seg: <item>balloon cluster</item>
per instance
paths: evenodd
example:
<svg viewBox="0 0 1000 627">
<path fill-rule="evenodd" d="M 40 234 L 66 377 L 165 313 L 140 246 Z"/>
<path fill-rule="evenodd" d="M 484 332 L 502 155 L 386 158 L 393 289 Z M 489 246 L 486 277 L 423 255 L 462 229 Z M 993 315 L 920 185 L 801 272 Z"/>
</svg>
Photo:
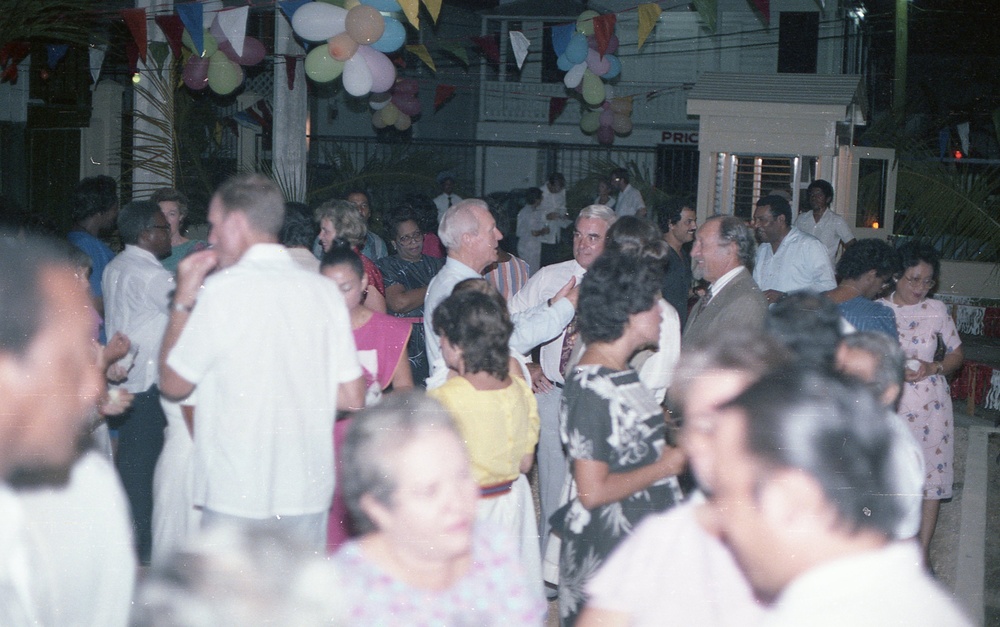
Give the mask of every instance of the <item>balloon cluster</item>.
<svg viewBox="0 0 1000 627">
<path fill-rule="evenodd" d="M 317 0 L 299 7 L 292 16 L 293 31 L 305 41 L 326 43 L 315 47 L 306 55 L 305 68 L 306 75 L 315 82 L 330 82 L 342 76 L 345 90 L 353 96 L 358 97 L 371 93 L 385 93 L 393 87 L 396 76 L 395 67 L 386 55 L 399 49 L 405 41 L 406 31 L 402 23 L 394 18 L 383 16 L 381 12 L 394 12 L 403 10 L 396 0 L 364 0 L 349 10 Z"/>
<path fill-rule="evenodd" d="M 604 53 L 600 53 L 597 39 L 594 35 L 594 18 L 600 15 L 594 11 L 589 10 L 581 13 L 576 22 L 576 29 L 570 38 L 565 49 L 558 57 L 558 67 L 565 72 L 564 83 L 567 88 L 579 91 L 584 101 L 584 110 L 581 116 L 580 129 L 587 134 L 597 133 L 598 141 L 603 144 L 612 144 L 616 133 L 622 135 L 631 132 L 631 100 L 613 99 L 612 90 L 604 81 L 616 78 L 621 73 L 621 62 L 614 54 L 619 48 L 618 36 L 612 34 L 608 40 Z"/>
<path fill-rule="evenodd" d="M 392 126 L 401 131 L 405 131 L 412 125 L 413 119 L 421 113 L 421 104 L 418 98 L 419 84 L 415 79 L 399 79 L 389 92 L 374 94 L 369 98 L 369 105 L 373 109 L 372 122 L 373 126 L 378 129 Z"/>
<path fill-rule="evenodd" d="M 207 87 L 219 95 L 228 95 L 237 89 L 244 82 L 244 72 L 241 66 L 254 66 L 264 59 L 266 52 L 262 42 L 248 35 L 244 39 L 242 56 L 237 54 L 232 44 L 219 29 L 214 26 L 212 30 L 203 31 L 203 42 L 202 51 L 198 50 L 189 32 L 185 30 L 182 37 L 183 44 L 192 53 L 185 64 L 182 73 L 183 83 L 192 90 L 199 91 Z"/>
</svg>

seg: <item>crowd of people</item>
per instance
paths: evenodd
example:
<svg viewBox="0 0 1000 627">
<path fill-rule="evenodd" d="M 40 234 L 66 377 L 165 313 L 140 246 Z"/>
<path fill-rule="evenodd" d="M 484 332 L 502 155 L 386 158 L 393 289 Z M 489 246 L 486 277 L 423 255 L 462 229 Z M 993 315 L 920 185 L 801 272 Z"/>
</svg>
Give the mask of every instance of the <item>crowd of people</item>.
<svg viewBox="0 0 1000 627">
<path fill-rule="evenodd" d="M 454 177 L 442 175 L 440 197 L 379 212 L 364 189 L 310 208 L 290 201 L 264 175 L 240 175 L 222 183 L 210 200 L 207 241 L 186 236 L 186 196 L 168 188 L 119 208 L 113 179 L 84 179 L 74 192 L 73 231 L 62 241 L 13 228 L 0 235 L 0 600 L 0 624 L 175 625 L 259 624 L 428 625 L 542 624 L 554 601 L 561 625 L 970 625 L 932 577 L 929 550 L 941 501 L 952 496 L 954 428 L 946 377 L 962 365 L 961 340 L 944 306 L 931 297 L 941 269 L 937 252 L 925 243 L 856 239 L 830 208 L 834 189 L 820 180 L 806 190 L 811 209 L 794 220 L 787 193 L 763 194 L 750 222 L 723 214 L 699 223 L 690 199 L 650 209 L 621 168 L 599 184 L 595 203 L 569 213 L 561 173 L 530 193 L 517 219 L 518 257 L 503 249 L 504 234 L 485 201 L 456 196 Z M 116 255 L 103 239 L 116 227 L 124 248 Z M 558 259 L 560 237 L 572 237 L 572 259 Z M 382 219 L 384 239 L 368 227 L 374 210 Z"/>
</svg>

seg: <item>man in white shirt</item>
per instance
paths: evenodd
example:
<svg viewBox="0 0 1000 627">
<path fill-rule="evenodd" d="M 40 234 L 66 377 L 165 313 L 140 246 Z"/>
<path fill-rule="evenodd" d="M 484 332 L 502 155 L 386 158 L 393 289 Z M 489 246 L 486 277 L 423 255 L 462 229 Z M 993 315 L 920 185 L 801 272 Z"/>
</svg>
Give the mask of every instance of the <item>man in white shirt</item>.
<svg viewBox="0 0 1000 627">
<path fill-rule="evenodd" d="M 112 425 L 118 424 L 118 447 L 115 461 L 131 507 L 139 562 L 149 564 L 152 541 L 151 523 L 153 502 L 152 489 L 155 466 L 162 448 L 166 422 L 157 388 L 160 345 L 167 325 L 170 297 L 175 285 L 172 273 L 164 268 L 160 261 L 171 254 L 170 227 L 157 203 L 148 200 L 130 202 L 119 213 L 117 221 L 125 249 L 105 267 L 103 279 L 107 333 L 112 336 L 119 331 L 130 338 L 132 351 L 124 360 L 133 360 L 123 387 L 134 395 L 132 406 L 120 419 L 113 420 Z"/>
<path fill-rule="evenodd" d="M 210 249 L 190 255 L 179 264 L 176 293 L 160 357 L 160 385 L 163 396 L 179 402 L 198 389 L 194 424 L 194 500 L 203 507 L 203 527 L 222 522 L 266 521 L 317 550 L 326 548 L 326 516 L 334 490 L 333 427 L 336 412 L 363 406 L 364 388 L 354 346 L 348 313 L 335 283 L 299 267 L 276 241 L 282 223 L 284 199 L 274 182 L 260 175 L 243 175 L 227 180 L 214 195 L 209 207 Z"/>
<path fill-rule="evenodd" d="M 449 174 L 443 173 L 438 176 L 438 182 L 441 187 L 442 193 L 433 199 L 433 201 L 437 209 L 439 226 L 448 208 L 455 205 L 464 199 L 453 192 L 454 184 L 454 178 Z"/>
<path fill-rule="evenodd" d="M 833 197 L 833 189 L 831 184 L 824 180 L 819 179 L 812 182 L 807 189 L 807 196 L 811 209 L 799 215 L 795 222 L 795 226 L 806 233 L 812 235 L 821 241 L 827 250 L 831 263 L 835 263 L 840 245 L 847 247 L 855 241 L 855 236 L 844 218 L 830 210 Z"/>
<path fill-rule="evenodd" d="M 550 529 L 549 518 L 559 506 L 560 494 L 566 478 L 566 461 L 559 435 L 559 412 L 562 396 L 564 359 L 568 357 L 576 334 L 566 334 L 568 326 L 540 347 L 539 364 L 529 364 L 541 422 L 537 457 L 541 511 L 542 551 L 544 556 Z M 533 275 L 526 284 L 511 300 L 509 304 L 512 315 L 523 313 L 549 302 L 574 279 L 578 285 L 586 271 L 604 250 L 608 230 L 617 218 L 610 209 L 601 205 L 592 205 L 582 209 L 575 224 L 573 249 L 574 259 L 544 267 Z M 570 343 L 566 351 L 567 336 Z"/>
<path fill-rule="evenodd" d="M 613 171 L 611 175 L 611 183 L 619 191 L 615 205 L 615 211 L 618 217 L 633 215 L 640 217 L 645 217 L 646 213 L 646 206 L 641 194 L 638 190 L 630 185 L 628 170 L 622 168 L 618 168 Z"/>
<path fill-rule="evenodd" d="M 826 249 L 819 240 L 793 226 L 791 208 L 788 201 L 780 195 L 763 196 L 758 202 L 753 219 L 760 245 L 757 250 L 753 277 L 769 302 L 773 304 L 792 291 L 805 290 L 824 292 L 836 287 L 833 267 Z"/>
</svg>

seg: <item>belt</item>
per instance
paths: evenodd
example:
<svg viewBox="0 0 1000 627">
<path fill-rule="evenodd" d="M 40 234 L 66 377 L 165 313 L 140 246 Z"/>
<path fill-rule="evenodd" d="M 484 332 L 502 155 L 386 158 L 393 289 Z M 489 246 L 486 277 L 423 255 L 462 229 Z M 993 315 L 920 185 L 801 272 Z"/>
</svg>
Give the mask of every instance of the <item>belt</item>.
<svg viewBox="0 0 1000 627">
<path fill-rule="evenodd" d="M 510 492 L 513 486 L 514 480 L 509 481 L 487 486 L 480 486 L 480 497 L 485 499 L 498 497 Z"/>
</svg>

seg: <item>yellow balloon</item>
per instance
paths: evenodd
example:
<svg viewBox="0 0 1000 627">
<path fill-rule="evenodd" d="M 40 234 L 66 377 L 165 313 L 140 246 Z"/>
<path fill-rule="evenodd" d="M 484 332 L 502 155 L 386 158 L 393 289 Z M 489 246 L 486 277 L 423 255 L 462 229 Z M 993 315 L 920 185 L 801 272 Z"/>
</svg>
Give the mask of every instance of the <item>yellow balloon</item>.
<svg viewBox="0 0 1000 627">
<path fill-rule="evenodd" d="M 585 71 L 582 83 L 582 94 L 586 103 L 593 106 L 602 103 L 605 99 L 605 89 L 603 81 L 598 76 L 593 73 L 589 69 Z"/>
<path fill-rule="evenodd" d="M 342 73 L 344 68 L 344 63 L 333 58 L 329 53 L 328 46 L 322 44 L 317 46 L 307 54 L 305 61 L 305 73 L 312 80 L 319 83 L 324 83 L 332 81 L 339 77 Z"/>
</svg>

